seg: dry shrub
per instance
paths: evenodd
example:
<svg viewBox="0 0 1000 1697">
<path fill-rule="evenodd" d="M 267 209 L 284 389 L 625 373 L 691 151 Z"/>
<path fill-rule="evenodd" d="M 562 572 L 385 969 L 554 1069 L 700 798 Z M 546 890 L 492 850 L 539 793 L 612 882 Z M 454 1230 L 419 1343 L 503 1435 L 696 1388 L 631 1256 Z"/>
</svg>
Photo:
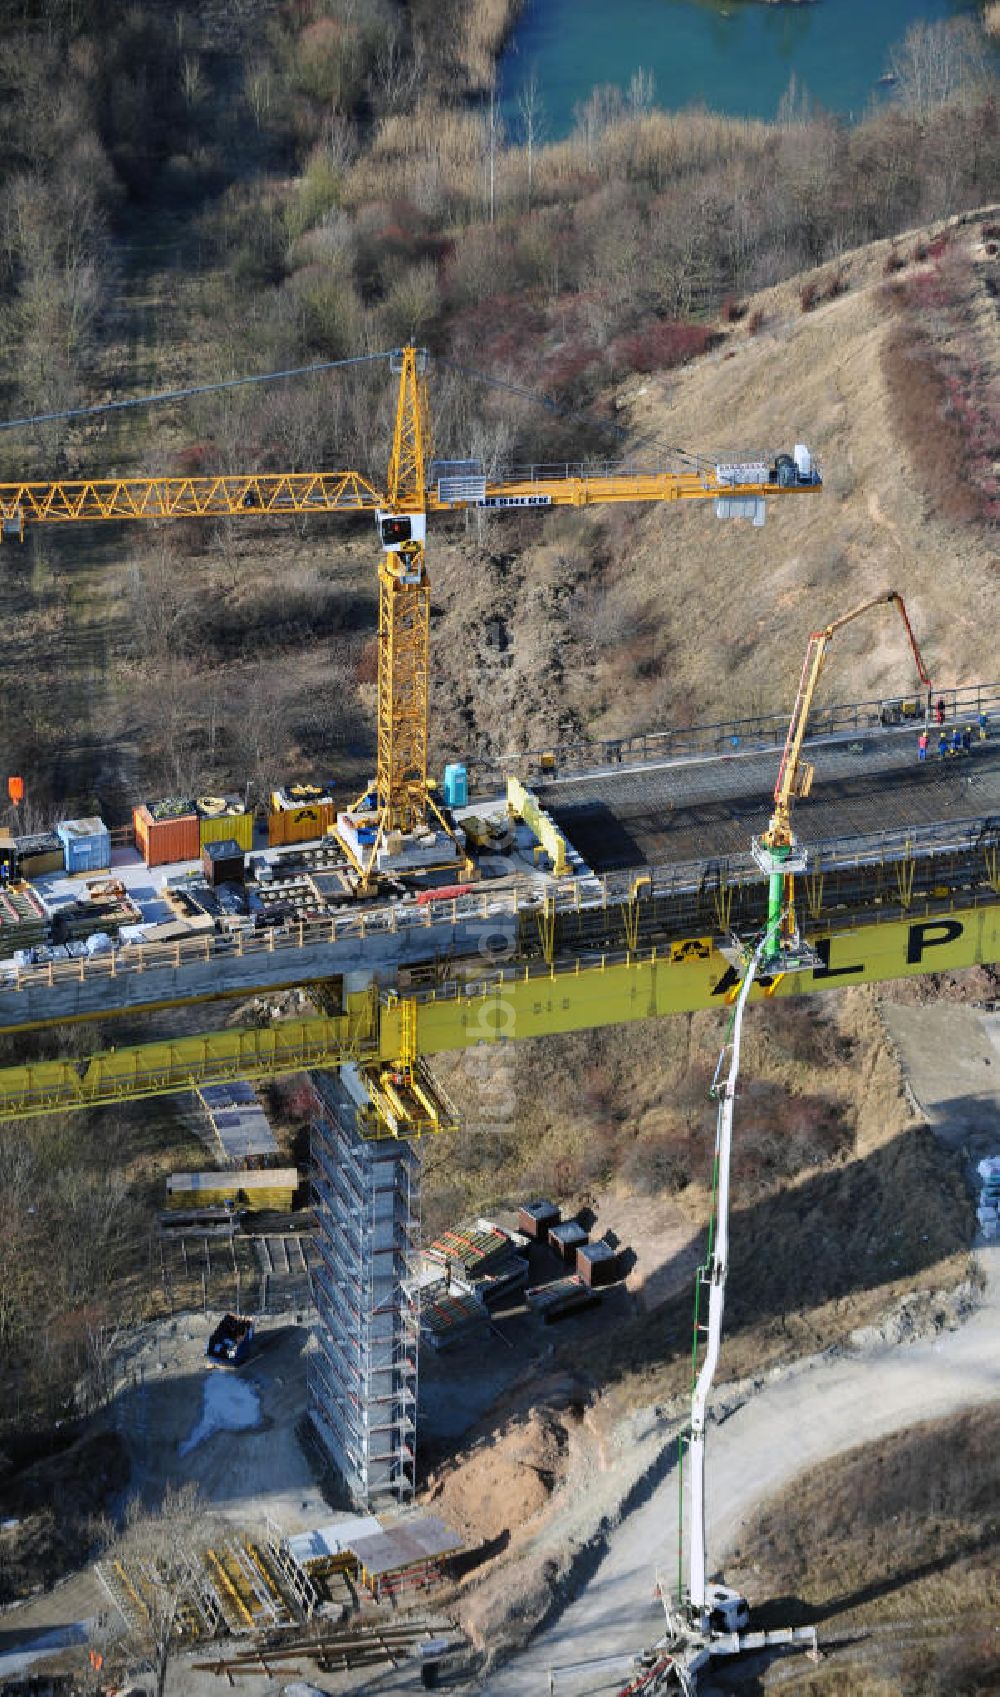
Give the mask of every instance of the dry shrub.
<svg viewBox="0 0 1000 1697">
<path fill-rule="evenodd" d="M 847 292 L 849 285 L 847 274 L 842 268 L 831 273 L 822 286 L 822 299 L 833 300 Z"/>
<path fill-rule="evenodd" d="M 747 321 L 747 333 L 751 336 L 755 336 L 760 333 L 766 322 L 763 310 L 759 308 L 755 308 L 750 314 Z"/>
<path fill-rule="evenodd" d="M 894 244 L 888 252 L 885 258 L 882 270 L 884 276 L 891 276 L 905 267 L 906 261 Z"/>
<path fill-rule="evenodd" d="M 652 323 L 649 327 L 617 339 L 612 346 L 612 355 L 616 363 L 622 364 L 629 370 L 646 373 L 678 367 L 710 350 L 721 339 L 708 326 L 680 321 L 667 320 Z"/>
<path fill-rule="evenodd" d="M 905 283 L 886 284 L 893 303 L 907 319 L 887 341 L 883 356 L 890 393 L 895 403 L 897 426 L 916 463 L 930 500 L 943 514 L 960 522 L 981 519 L 990 524 L 1000 518 L 1000 488 L 995 465 L 998 428 L 996 388 L 990 364 L 969 325 L 970 275 L 959 253 L 942 250 L 929 266 Z"/>
<path fill-rule="evenodd" d="M 961 429 L 949 406 L 950 398 L 947 380 L 936 362 L 932 343 L 916 328 L 898 326 L 887 339 L 882 354 L 883 371 L 891 400 L 896 428 L 915 464 L 925 496 L 942 514 L 957 522 L 971 522 L 979 516 L 980 500 L 967 481 L 968 462 Z"/>
<path fill-rule="evenodd" d="M 911 256 L 913 263 L 921 263 L 927 260 L 928 254 L 928 244 L 921 238 L 915 242 Z"/>
<path fill-rule="evenodd" d="M 720 315 L 724 323 L 731 324 L 737 323 L 743 320 L 747 312 L 747 304 L 730 296 L 725 298 L 722 304 Z"/>
<path fill-rule="evenodd" d="M 378 646 L 376 637 L 372 636 L 365 643 L 359 655 L 354 668 L 355 681 L 359 684 L 371 685 L 377 681 L 378 671 Z"/>
<path fill-rule="evenodd" d="M 521 0 L 461 0 L 446 21 L 442 22 L 440 7 L 428 8 L 429 16 L 425 27 L 431 40 L 453 33 L 453 51 L 467 80 L 469 92 L 491 88 L 494 82 L 497 58 L 520 10 Z"/>
<path fill-rule="evenodd" d="M 800 287 L 799 298 L 801 312 L 806 313 L 814 309 L 821 297 L 820 288 L 816 280 L 809 280 Z"/>
</svg>

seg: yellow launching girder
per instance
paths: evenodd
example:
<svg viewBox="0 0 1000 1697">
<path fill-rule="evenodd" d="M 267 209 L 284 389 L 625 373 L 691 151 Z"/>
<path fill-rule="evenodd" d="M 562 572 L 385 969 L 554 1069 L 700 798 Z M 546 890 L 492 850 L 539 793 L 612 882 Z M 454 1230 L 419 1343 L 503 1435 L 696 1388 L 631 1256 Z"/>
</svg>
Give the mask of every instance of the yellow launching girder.
<svg viewBox="0 0 1000 1697">
<path fill-rule="evenodd" d="M 491 1043 L 515 1041 L 723 1006 L 734 997 L 740 975 L 708 938 L 691 938 L 641 958 L 605 959 L 586 964 L 516 969 L 469 984 L 459 983 L 414 1000 L 393 995 L 379 1002 L 371 991 L 348 994 L 345 1014 L 279 1022 L 264 1030 L 233 1030 L 110 1051 L 83 1062 L 49 1061 L 0 1069 L 0 1120 L 23 1118 L 60 1110 L 99 1107 L 236 1079 L 256 1079 L 356 1061 L 367 1070 L 395 1062 L 404 1051 L 424 1056 Z M 810 938 L 822 965 L 755 983 L 754 999 L 841 988 L 1000 961 L 1000 901 L 916 918 L 897 919 Z M 428 1119 L 441 1127 L 448 1121 L 436 1101 L 426 1103 Z"/>
</svg>

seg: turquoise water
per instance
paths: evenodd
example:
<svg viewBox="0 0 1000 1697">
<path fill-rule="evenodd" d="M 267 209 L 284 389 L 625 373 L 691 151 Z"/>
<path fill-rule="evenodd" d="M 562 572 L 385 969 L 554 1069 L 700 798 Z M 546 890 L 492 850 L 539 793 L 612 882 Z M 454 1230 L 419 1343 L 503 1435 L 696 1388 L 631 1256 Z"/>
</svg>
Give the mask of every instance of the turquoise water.
<svg viewBox="0 0 1000 1697">
<path fill-rule="evenodd" d="M 768 5 L 752 0 L 528 0 L 501 66 L 501 99 L 513 140 L 518 136 L 519 93 L 534 74 L 544 114 L 544 139 L 557 140 L 573 129 L 574 109 L 599 83 L 626 86 L 638 67 L 653 71 L 656 105 L 671 110 L 696 102 L 732 115 L 772 118 L 793 74 L 817 104 L 848 118 L 861 118 L 872 99 L 885 98 L 876 83 L 886 69 L 888 52 L 917 20 L 935 21 L 975 12 L 975 0 L 816 0 L 816 4 Z"/>
</svg>

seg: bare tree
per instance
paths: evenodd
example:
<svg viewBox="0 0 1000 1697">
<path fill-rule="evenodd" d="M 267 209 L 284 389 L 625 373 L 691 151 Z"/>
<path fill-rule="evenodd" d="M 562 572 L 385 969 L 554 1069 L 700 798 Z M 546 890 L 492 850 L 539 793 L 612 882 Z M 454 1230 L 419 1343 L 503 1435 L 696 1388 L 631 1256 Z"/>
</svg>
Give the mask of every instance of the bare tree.
<svg viewBox="0 0 1000 1697">
<path fill-rule="evenodd" d="M 948 21 L 929 23 L 921 20 L 910 27 L 901 45 L 889 54 L 889 72 L 895 80 L 897 98 L 905 107 L 921 116 L 927 116 L 934 107 L 978 94 L 990 78 L 981 32 L 969 18 L 959 18 Z"/>
<path fill-rule="evenodd" d="M 490 91 L 488 108 L 484 116 L 485 201 L 490 224 L 495 224 L 497 159 L 504 141 L 504 126 L 498 108 L 495 86 Z"/>
<path fill-rule="evenodd" d="M 632 73 L 627 92 L 627 103 L 630 113 L 634 116 L 640 116 L 653 108 L 655 97 L 655 81 L 653 72 L 649 69 L 641 66 Z"/>
<path fill-rule="evenodd" d="M 518 95 L 518 105 L 522 142 L 526 155 L 527 177 L 527 207 L 530 212 L 532 203 L 534 155 L 536 148 L 544 141 L 545 121 L 544 109 L 537 74 L 533 71 Z"/>
<path fill-rule="evenodd" d="M 418 37 L 409 44 L 400 28 L 387 31 L 375 55 L 368 81 L 369 93 L 374 107 L 383 114 L 390 114 L 406 111 L 414 102 L 425 77 L 425 51 L 422 37 Z"/>
<path fill-rule="evenodd" d="M 113 1553 L 135 1579 L 135 1589 L 142 1601 L 142 1613 L 137 1609 L 128 1624 L 128 1639 L 134 1654 L 148 1659 L 153 1667 L 156 1697 L 163 1697 L 170 1660 L 178 1645 L 181 1608 L 191 1588 L 191 1545 L 198 1528 L 197 1487 L 193 1482 L 176 1488 L 168 1486 L 158 1507 L 149 1511 L 137 1496 L 127 1507 L 124 1533 Z"/>
</svg>

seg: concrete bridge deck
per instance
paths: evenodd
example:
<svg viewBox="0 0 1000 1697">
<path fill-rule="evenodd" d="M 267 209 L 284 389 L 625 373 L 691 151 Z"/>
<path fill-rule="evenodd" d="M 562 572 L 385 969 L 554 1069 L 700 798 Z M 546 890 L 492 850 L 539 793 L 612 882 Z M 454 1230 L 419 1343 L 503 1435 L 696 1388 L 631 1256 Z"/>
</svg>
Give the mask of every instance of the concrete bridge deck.
<svg viewBox="0 0 1000 1697">
<path fill-rule="evenodd" d="M 705 860 L 742 853 L 769 822 L 779 754 L 769 749 L 593 772 L 567 775 L 535 789 L 540 801 L 587 864 L 598 874 L 633 867 Z M 1000 814 L 1000 737 L 980 741 L 974 722 L 972 752 L 938 757 L 936 728 L 932 731 L 927 762 L 917 762 L 917 730 L 893 728 L 846 735 L 809 745 L 806 753 L 816 768 L 811 796 L 794 804 L 794 827 L 804 844 L 857 837 L 883 830 L 906 830 Z"/>
<path fill-rule="evenodd" d="M 372 979 L 390 988 L 403 970 L 447 971 L 451 962 L 489 967 L 538 954 L 541 933 L 533 921 L 548 894 L 568 917 L 553 933 L 558 952 L 624 947 L 612 911 L 631 880 L 610 877 L 608 887 L 587 874 L 558 880 L 531 869 L 530 842 L 511 860 L 490 865 L 494 874 L 461 898 L 421 905 L 414 898 L 344 908 L 326 918 L 262 933 L 200 935 L 172 944 L 117 950 L 112 954 L 0 972 L 0 1031 L 65 1020 L 93 1019 L 225 996 L 243 997 L 292 985 L 341 978 L 348 986 Z M 643 916 L 644 944 L 655 947 L 662 937 L 720 929 L 682 893 L 698 892 L 702 868 L 730 856 L 743 863 L 742 878 L 757 879 L 748 855 L 749 839 L 766 825 L 778 756 L 773 749 L 582 773 L 550 781 L 537 793 L 589 867 L 599 874 L 651 864 L 677 871 L 655 881 L 659 899 Z M 877 731 L 813 744 L 808 751 L 817 768 L 813 795 L 796 809 L 796 826 L 805 842 L 836 841 L 841 866 L 871 865 L 874 833 L 913 828 L 912 856 L 928 861 L 942 850 L 941 827 L 955 826 L 955 844 L 966 868 L 977 860 L 973 878 L 961 873 L 961 888 L 973 901 L 998 899 L 967 822 L 1000 818 L 1000 738 L 975 743 L 971 753 L 917 764 L 913 729 Z M 863 873 L 858 893 L 839 898 L 838 925 L 851 924 L 850 907 L 867 908 Z M 155 878 L 136 865 L 134 893 L 156 904 Z"/>
</svg>

